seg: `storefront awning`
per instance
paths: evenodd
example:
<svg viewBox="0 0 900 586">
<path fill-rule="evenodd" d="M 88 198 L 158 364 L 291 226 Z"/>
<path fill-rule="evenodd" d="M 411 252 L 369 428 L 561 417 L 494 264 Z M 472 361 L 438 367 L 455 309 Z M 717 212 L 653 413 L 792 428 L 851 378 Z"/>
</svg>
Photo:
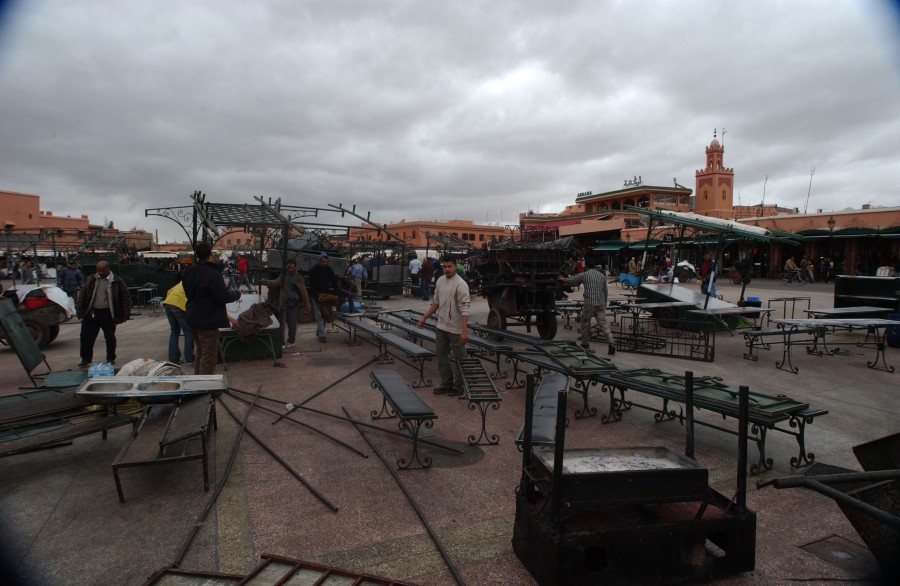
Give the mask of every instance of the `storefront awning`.
<svg viewBox="0 0 900 586">
<path fill-rule="evenodd" d="M 608 241 L 606 242 L 602 242 L 597 246 L 593 248 L 594 251 L 601 252 L 615 252 L 619 251 L 628 246 L 628 243 L 621 241 Z"/>
</svg>

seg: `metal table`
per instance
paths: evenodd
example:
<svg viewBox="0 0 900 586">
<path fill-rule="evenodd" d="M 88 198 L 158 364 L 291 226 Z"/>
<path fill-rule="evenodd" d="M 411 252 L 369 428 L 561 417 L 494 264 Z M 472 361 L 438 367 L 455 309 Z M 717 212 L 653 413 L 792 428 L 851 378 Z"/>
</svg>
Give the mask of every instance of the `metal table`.
<svg viewBox="0 0 900 586">
<path fill-rule="evenodd" d="M 868 335 L 865 341 L 857 343 L 857 347 L 874 347 L 876 351 L 875 360 L 867 362 L 867 367 L 891 372 L 895 372 L 895 367 L 887 365 L 885 357 L 885 328 L 898 325 L 898 321 L 881 318 L 858 318 L 836 319 L 821 318 L 823 319 L 816 319 L 771 320 L 775 323 L 796 327 L 809 326 L 821 326 L 830 328 L 851 330 L 855 328 L 866 328 L 869 334 L 874 337 L 874 342 L 868 342 Z M 868 308 L 887 312 L 891 311 L 881 308 Z M 837 308 L 837 310 L 844 309 L 861 309 L 859 308 Z M 878 367 L 879 361 L 882 366 Z"/>
</svg>

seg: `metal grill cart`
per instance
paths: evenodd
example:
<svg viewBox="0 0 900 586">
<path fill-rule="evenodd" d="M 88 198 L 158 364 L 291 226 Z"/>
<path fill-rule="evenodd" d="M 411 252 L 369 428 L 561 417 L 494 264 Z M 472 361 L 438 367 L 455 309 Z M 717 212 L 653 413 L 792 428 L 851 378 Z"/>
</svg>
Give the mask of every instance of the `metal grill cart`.
<svg viewBox="0 0 900 586">
<path fill-rule="evenodd" d="M 522 477 L 517 491 L 513 546 L 515 553 L 541 586 L 584 584 L 655 584 L 714 578 L 755 569 L 756 514 L 746 509 L 746 430 L 738 443 L 738 488 L 732 500 L 708 487 L 708 471 L 691 458 L 662 447 L 617 447 L 565 449 L 565 390 L 558 395 L 555 443 L 552 448 L 533 448 L 531 427 L 534 380 L 530 375 L 527 384 Z M 749 389 L 741 387 L 743 420 L 746 420 Z M 687 453 L 693 452 L 689 440 Z"/>
<path fill-rule="evenodd" d="M 558 276 L 563 273 L 572 250 L 572 237 L 544 243 L 534 244 L 522 242 L 510 242 L 491 247 L 486 251 L 478 268 L 481 283 L 476 293 L 487 299 L 489 305 L 488 326 L 503 331 L 513 324 L 525 326 L 530 333 L 532 324 L 536 325 L 539 335 L 544 339 L 549 340 L 555 337 L 558 325 L 555 305 L 556 297 L 560 290 Z"/>
</svg>

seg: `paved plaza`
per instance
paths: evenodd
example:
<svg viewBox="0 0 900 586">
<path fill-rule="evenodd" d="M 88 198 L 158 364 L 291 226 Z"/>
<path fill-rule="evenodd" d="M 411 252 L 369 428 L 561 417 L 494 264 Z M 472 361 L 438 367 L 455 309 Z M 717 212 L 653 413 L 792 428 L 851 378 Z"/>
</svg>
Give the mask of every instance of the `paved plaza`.
<svg viewBox="0 0 900 586">
<path fill-rule="evenodd" d="M 252 409 L 246 427 L 288 463 L 321 498 L 287 471 L 245 433 L 221 495 L 179 566 L 194 571 L 247 574 L 263 554 L 276 554 L 421 584 L 449 585 L 456 582 L 425 528 L 378 454 L 391 466 L 410 451 L 407 440 L 321 414 L 299 410 L 276 422 L 287 403 L 299 404 L 327 388 L 305 405 L 328 414 L 369 422 L 382 397 L 370 384 L 371 369 L 390 368 L 412 382 L 416 371 L 400 362 L 387 366 L 372 363 L 375 348 L 368 344 L 348 346 L 344 331 L 329 331 L 326 344 L 317 342 L 312 324 L 300 324 L 296 348 L 285 349 L 278 368 L 269 359 L 229 363 L 228 386 L 262 396 L 256 403 L 275 412 Z M 7 564 L 35 584 L 140 584 L 159 569 L 171 565 L 213 490 L 205 494 L 197 461 L 123 472 L 125 503 L 118 502 L 110 465 L 131 431 L 124 427 L 111 430 L 106 441 L 97 434 L 74 440 L 71 445 L 0 459 L 0 533 Z M 520 479 L 522 458 L 513 441 L 524 419 L 524 389 L 506 387 L 509 377 L 495 381 L 503 400 L 498 410 L 487 413 L 488 432 L 500 435 L 499 445 L 468 447 L 467 438 L 480 430 L 480 416 L 462 400 L 421 388 L 418 394 L 439 414 L 428 438 L 459 449 L 461 456 L 425 446 L 434 463 L 431 469 L 401 471 L 399 477 L 467 584 L 534 584 L 512 549 L 515 491 Z M 731 386 L 748 385 L 753 392 L 789 397 L 829 411 L 806 429 L 807 448 L 818 463 L 860 471 L 851 447 L 900 431 L 900 374 L 866 368 L 875 350 L 855 347 L 865 333 L 836 334 L 831 341 L 843 350 L 833 357 L 794 352 L 797 375 L 774 367 L 782 352 L 761 350 L 758 362 L 744 360 L 744 337 L 719 331 L 713 363 L 618 352 L 613 360 L 620 367 L 654 367 L 673 373 L 720 377 Z M 791 584 L 876 584 L 877 563 L 862 549 L 863 541 L 833 500 L 806 490 L 756 489 L 756 481 L 802 473 L 789 467 L 799 448 L 791 436 L 771 432 L 767 446 L 774 468 L 749 479 L 748 507 L 758 515 L 755 571 L 715 581 L 724 585 Z M 600 417 L 574 418 L 575 396 L 571 396 L 566 447 L 664 446 L 683 453 L 686 433 L 678 421 L 656 422 L 650 411 L 631 410 L 618 422 L 603 424 Z M 696 430 L 696 459 L 709 470 L 711 487 L 730 497 L 736 491 L 736 437 L 700 426 Z M 165 361 L 168 336 L 167 318 L 145 311 L 119 328 L 119 366 L 138 357 Z M 833 284 L 789 285 L 759 279 L 747 288 L 766 305 L 769 298 L 808 296 L 812 307 L 832 307 Z M 223 478 L 240 426 L 220 404 L 211 473 L 212 488 Z M 74 368 L 78 363 L 78 321 L 72 320 L 44 352 L 53 369 Z M 13 351 L 0 347 L 0 396 L 13 393 L 29 382 Z M 427 308 L 417 297 L 377 301 L 381 308 Z M 474 300 L 470 323 L 486 323 L 487 302 Z M 229 395 L 220 400 L 241 420 L 248 405 Z M 590 403 L 603 410 L 610 398 L 599 386 L 590 389 Z M 718 288 L 726 301 L 737 302 L 740 287 L 725 283 Z M 577 340 L 577 329 L 559 327 L 557 340 Z M 887 348 L 886 363 L 900 367 L 900 350 Z M 427 362 L 424 373 L 437 384 L 437 363 Z M 621 293 L 618 283 L 610 285 L 611 296 Z M 606 356 L 605 344 L 595 344 L 599 355 Z M 751 443 L 749 458 L 753 463 L 757 452 Z"/>
</svg>

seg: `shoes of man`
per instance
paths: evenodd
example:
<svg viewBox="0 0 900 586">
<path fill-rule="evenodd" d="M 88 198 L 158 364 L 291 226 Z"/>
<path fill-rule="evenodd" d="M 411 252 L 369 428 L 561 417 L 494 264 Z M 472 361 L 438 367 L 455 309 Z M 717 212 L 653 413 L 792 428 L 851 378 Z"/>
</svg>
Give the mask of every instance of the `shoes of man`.
<svg viewBox="0 0 900 586">
<path fill-rule="evenodd" d="M 463 392 L 455 389 L 451 389 L 447 391 L 447 395 L 450 396 L 459 396 L 463 394 Z"/>
<path fill-rule="evenodd" d="M 452 390 L 442 386 L 437 386 L 433 391 L 434 394 L 447 394 Z"/>
<path fill-rule="evenodd" d="M 294 342 L 289 342 L 285 344 L 284 347 L 287 348 L 293 347 L 295 345 Z"/>
<path fill-rule="evenodd" d="M 327 341 L 325 336 L 320 336 L 318 339 L 320 343 L 326 343 Z"/>
<path fill-rule="evenodd" d="M 78 366 L 80 368 L 85 368 L 89 366 L 90 366 L 91 363 L 86 361 L 82 361 Z"/>
<path fill-rule="evenodd" d="M 590 347 L 589 343 L 588 343 L 583 342 L 579 345 L 583 348 L 587 349 Z"/>
<path fill-rule="evenodd" d="M 611 344 L 608 347 L 608 355 L 615 355 L 616 351 L 615 345 Z"/>
<path fill-rule="evenodd" d="M 193 365 L 194 361 L 193 360 L 189 360 L 184 362 L 186 363 L 184 364 L 189 365 Z"/>
</svg>

